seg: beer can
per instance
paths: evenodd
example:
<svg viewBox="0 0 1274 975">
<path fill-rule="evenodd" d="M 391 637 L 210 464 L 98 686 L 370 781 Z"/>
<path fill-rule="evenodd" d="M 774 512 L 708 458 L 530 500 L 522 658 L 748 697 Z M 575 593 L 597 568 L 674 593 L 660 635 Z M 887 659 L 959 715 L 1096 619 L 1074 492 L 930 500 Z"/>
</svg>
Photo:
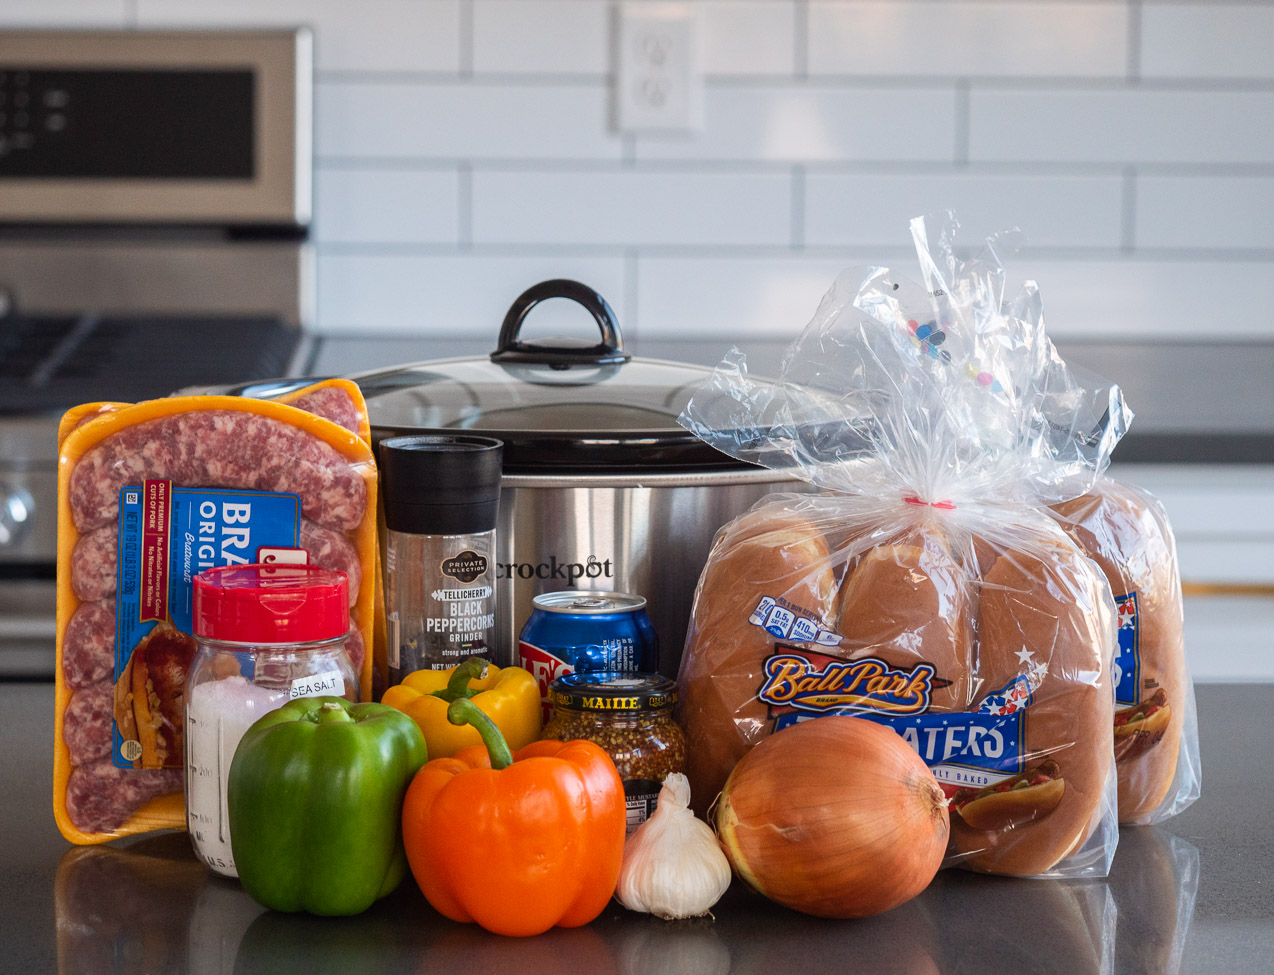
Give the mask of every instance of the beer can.
<svg viewBox="0 0 1274 975">
<path fill-rule="evenodd" d="M 646 611 L 646 598 L 634 594 L 606 591 L 564 590 L 537 595 L 533 599 L 533 611 L 519 636 L 519 664 L 537 677 L 546 721 L 550 715 L 549 686 L 553 680 L 565 674 L 615 671 L 627 673 L 654 672 L 658 670 L 658 639 Z"/>
</svg>

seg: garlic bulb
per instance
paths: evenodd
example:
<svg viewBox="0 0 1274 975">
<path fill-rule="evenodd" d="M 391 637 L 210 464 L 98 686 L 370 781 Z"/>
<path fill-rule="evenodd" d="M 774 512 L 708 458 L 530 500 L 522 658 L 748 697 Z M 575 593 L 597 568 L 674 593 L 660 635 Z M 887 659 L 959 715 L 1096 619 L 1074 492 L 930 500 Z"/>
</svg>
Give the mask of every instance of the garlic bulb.
<svg viewBox="0 0 1274 975">
<path fill-rule="evenodd" d="M 627 839 L 615 896 L 626 908 L 668 919 L 686 918 L 705 914 L 723 895 L 731 882 L 731 868 L 710 827 L 689 810 L 690 790 L 686 775 L 671 772 L 664 780 L 654 813 Z"/>
</svg>

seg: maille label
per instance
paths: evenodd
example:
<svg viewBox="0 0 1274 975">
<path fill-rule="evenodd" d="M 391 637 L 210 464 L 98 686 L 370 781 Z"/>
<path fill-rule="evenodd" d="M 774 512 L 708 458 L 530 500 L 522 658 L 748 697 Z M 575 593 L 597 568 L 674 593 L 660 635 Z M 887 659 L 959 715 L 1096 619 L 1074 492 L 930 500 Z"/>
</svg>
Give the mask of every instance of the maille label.
<svg viewBox="0 0 1274 975">
<path fill-rule="evenodd" d="M 453 578 L 465 583 L 470 583 L 487 572 L 488 558 L 470 550 L 466 549 L 454 556 L 443 561 L 440 568 L 443 575 Z"/>
</svg>

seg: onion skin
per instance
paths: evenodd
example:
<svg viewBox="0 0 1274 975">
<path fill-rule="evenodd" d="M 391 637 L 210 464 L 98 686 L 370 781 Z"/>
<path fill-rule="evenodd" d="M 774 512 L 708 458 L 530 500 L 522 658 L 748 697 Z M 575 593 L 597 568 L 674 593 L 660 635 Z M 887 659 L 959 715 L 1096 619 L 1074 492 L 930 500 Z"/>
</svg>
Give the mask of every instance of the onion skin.
<svg viewBox="0 0 1274 975">
<path fill-rule="evenodd" d="M 762 741 L 735 766 L 717 803 L 714 824 L 735 872 L 760 894 L 787 907 L 816 916 L 835 918 L 863 917 L 887 911 L 921 893 L 936 874 L 946 850 L 950 828 L 947 801 L 930 770 L 908 744 L 891 729 L 863 719 L 835 715 L 799 723 Z"/>
</svg>

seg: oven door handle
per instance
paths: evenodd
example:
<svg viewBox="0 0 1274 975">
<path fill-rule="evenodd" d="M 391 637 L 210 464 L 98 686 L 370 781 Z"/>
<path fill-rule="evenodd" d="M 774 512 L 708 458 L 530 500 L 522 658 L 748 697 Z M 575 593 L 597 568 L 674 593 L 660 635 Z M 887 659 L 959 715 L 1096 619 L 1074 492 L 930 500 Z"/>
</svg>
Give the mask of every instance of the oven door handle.
<svg viewBox="0 0 1274 975">
<path fill-rule="evenodd" d="M 11 641 L 28 640 L 55 641 L 57 628 L 56 620 L 41 614 L 20 615 L 8 613 L 0 617 L 0 640 Z"/>
</svg>

